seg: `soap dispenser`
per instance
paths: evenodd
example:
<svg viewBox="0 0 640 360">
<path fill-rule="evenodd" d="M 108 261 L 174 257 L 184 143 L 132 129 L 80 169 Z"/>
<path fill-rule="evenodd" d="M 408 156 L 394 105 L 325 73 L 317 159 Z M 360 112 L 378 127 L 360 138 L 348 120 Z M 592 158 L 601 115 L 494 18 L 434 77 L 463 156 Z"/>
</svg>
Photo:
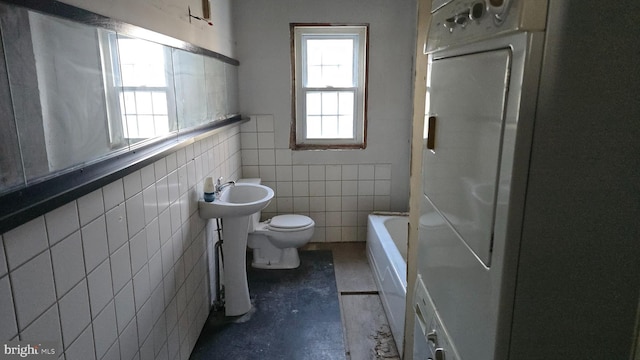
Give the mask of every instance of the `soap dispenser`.
<svg viewBox="0 0 640 360">
<path fill-rule="evenodd" d="M 208 177 L 205 179 L 204 188 L 204 201 L 207 202 L 213 202 L 215 198 L 215 190 L 213 181 L 212 177 Z"/>
</svg>

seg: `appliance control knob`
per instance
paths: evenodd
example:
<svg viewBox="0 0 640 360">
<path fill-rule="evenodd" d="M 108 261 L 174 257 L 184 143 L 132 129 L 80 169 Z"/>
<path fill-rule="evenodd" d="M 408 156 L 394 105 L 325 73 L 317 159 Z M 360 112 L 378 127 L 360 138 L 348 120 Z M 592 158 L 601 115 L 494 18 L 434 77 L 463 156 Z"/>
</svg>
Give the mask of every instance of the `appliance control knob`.
<svg viewBox="0 0 640 360">
<path fill-rule="evenodd" d="M 479 19 L 484 15 L 485 11 L 485 6 L 484 2 L 475 2 L 470 9 L 469 16 L 470 20 L 475 20 Z"/>
</svg>

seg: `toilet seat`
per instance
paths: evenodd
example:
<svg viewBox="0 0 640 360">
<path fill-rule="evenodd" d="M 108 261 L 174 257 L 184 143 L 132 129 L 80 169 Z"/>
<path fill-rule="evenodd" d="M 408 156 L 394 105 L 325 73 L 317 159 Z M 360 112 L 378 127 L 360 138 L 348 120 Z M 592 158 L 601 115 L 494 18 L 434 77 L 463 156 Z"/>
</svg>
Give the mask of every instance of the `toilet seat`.
<svg viewBox="0 0 640 360">
<path fill-rule="evenodd" d="M 285 215 L 278 215 L 273 217 L 267 224 L 267 229 L 272 231 L 281 232 L 287 232 L 304 230 L 314 226 L 315 224 L 313 220 L 307 216 L 294 214 L 289 214 Z"/>
</svg>

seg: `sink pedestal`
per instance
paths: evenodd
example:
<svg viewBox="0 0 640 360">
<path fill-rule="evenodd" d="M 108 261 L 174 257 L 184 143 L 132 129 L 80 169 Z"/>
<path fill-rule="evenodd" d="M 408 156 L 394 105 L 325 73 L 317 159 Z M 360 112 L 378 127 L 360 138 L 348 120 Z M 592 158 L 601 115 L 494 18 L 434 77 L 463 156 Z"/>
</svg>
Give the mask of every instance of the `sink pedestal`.
<svg viewBox="0 0 640 360">
<path fill-rule="evenodd" d="M 236 217 L 227 217 L 223 218 L 223 244 L 222 246 L 224 257 L 223 269 L 225 289 L 225 316 L 236 316 L 245 314 L 251 309 L 251 305 L 247 280 L 246 263 L 246 250 L 248 234 L 247 232 L 250 216 L 240 216 Z"/>
<path fill-rule="evenodd" d="M 230 316 L 243 315 L 251 310 L 251 304 L 249 294 L 246 269 L 246 252 L 250 217 L 265 208 L 274 196 L 273 190 L 265 186 L 256 184 L 237 184 L 233 186 L 228 186 L 219 194 L 213 202 L 198 201 L 198 208 L 200 217 L 206 220 L 216 218 L 221 218 L 223 222 L 223 241 L 222 248 L 224 257 L 223 274 L 225 289 L 225 315 Z"/>
</svg>

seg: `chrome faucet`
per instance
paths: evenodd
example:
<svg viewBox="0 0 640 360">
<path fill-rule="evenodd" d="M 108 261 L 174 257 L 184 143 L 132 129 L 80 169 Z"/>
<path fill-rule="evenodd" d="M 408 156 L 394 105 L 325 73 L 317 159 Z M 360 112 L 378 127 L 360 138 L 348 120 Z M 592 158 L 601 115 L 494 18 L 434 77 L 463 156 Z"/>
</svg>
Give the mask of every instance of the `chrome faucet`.
<svg viewBox="0 0 640 360">
<path fill-rule="evenodd" d="M 219 177 L 216 181 L 216 183 L 214 189 L 214 193 L 216 198 L 220 198 L 219 197 L 222 191 L 225 187 L 231 186 L 235 186 L 235 181 L 229 181 L 225 183 L 222 183 L 223 177 Z"/>
</svg>

